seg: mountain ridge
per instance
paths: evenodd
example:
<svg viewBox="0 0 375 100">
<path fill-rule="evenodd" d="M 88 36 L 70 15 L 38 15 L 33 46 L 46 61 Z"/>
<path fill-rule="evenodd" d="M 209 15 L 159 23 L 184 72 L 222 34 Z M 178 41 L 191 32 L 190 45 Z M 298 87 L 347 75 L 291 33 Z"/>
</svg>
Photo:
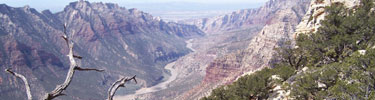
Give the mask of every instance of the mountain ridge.
<svg viewBox="0 0 375 100">
<path fill-rule="evenodd" d="M 273 12 L 277 11 L 279 9 L 286 9 L 284 8 L 287 7 L 280 4 L 285 2 L 278 0 L 272 0 L 267 2 L 262 6 L 258 8 L 248 9 L 244 9 L 232 12 L 231 14 L 228 14 L 211 18 L 207 18 L 201 19 L 191 22 L 186 22 L 186 23 L 198 26 L 201 29 L 207 33 L 215 33 L 219 31 L 224 31 L 236 29 L 241 28 L 248 27 L 255 24 L 265 25 L 267 24 L 271 24 L 268 20 L 273 17 Z M 279 8 L 278 9 L 274 9 L 277 8 Z"/>
<path fill-rule="evenodd" d="M 246 49 L 231 53 L 227 54 L 223 57 L 215 59 L 215 61 L 210 63 L 206 69 L 206 74 L 201 84 L 195 87 L 178 98 L 187 99 L 198 99 L 211 93 L 210 91 L 218 86 L 228 84 L 233 82 L 239 77 L 247 74 L 251 74 L 252 72 L 269 66 L 272 57 L 274 53 L 274 48 L 279 46 L 282 41 L 292 40 L 293 33 L 296 27 L 301 20 L 303 15 L 306 13 L 310 0 L 272 0 L 260 8 L 266 11 L 270 11 L 269 19 L 262 21 L 265 25 L 262 30 L 258 33 L 254 35 L 251 41 L 248 45 Z M 271 9 L 267 9 L 268 6 Z"/>
<path fill-rule="evenodd" d="M 87 100 L 87 99 L 98 100 L 105 98 L 106 91 L 110 84 L 120 76 L 124 76 L 137 75 L 140 83 L 137 85 L 132 84 L 133 88 L 127 89 L 127 91 L 131 91 L 137 88 L 145 86 L 150 86 L 159 82 L 163 79 L 163 73 L 166 73 L 163 68 L 164 64 L 174 60 L 190 52 L 190 49 L 185 47 L 185 40 L 194 37 L 200 37 L 205 34 L 194 26 L 179 24 L 165 22 L 139 10 L 133 9 L 126 9 L 115 4 L 91 3 L 84 1 L 70 3 L 62 12 L 53 13 L 48 10 L 39 12 L 28 6 L 17 8 L 10 7 L 4 4 L 0 5 L 0 21 L 5 23 L 0 23 L 0 44 L 1 50 L 0 69 L 11 68 L 15 71 L 26 75 L 30 82 L 32 92 L 35 98 L 41 98 L 47 91 L 51 91 L 56 85 L 62 82 L 67 70 L 66 48 L 66 44 L 60 36 L 63 34 L 63 26 L 66 22 L 68 32 L 75 43 L 75 50 L 77 54 L 84 57 L 81 61 L 77 62 L 79 66 L 106 69 L 105 73 L 83 72 L 78 72 L 73 82 L 66 92 L 67 96 L 57 99 L 64 99 Z M 0 73 L 1 78 L 0 97 L 6 99 L 22 99 L 24 95 L 23 84 L 12 76 L 5 73 Z"/>
</svg>

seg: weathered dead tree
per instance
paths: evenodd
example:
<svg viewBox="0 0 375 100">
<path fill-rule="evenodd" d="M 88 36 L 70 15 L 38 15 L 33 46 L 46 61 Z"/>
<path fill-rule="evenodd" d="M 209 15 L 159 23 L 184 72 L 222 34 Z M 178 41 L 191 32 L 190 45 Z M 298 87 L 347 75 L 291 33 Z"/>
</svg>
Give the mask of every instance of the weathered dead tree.
<svg viewBox="0 0 375 100">
<path fill-rule="evenodd" d="M 96 71 L 101 72 L 105 71 L 103 69 L 87 68 L 83 68 L 78 66 L 75 60 L 76 59 L 80 59 L 84 58 L 80 56 L 74 54 L 73 50 L 74 44 L 72 40 L 68 37 L 66 30 L 66 25 L 64 25 L 64 34 L 62 37 L 65 41 L 69 49 L 69 52 L 67 56 L 68 56 L 70 64 L 70 67 L 65 80 L 63 84 L 57 85 L 55 89 L 49 93 L 46 94 L 43 98 L 43 100 L 51 100 L 59 96 L 65 95 L 67 94 L 63 94 L 63 93 L 70 84 L 73 78 L 75 71 Z M 126 83 L 129 81 L 134 80 L 137 84 L 136 76 L 132 76 L 134 77 L 128 78 L 123 77 L 118 80 L 112 84 L 108 91 L 108 100 L 113 100 L 113 96 L 114 96 L 116 91 L 121 87 L 125 87 L 125 83 Z M 25 76 L 22 75 L 14 72 L 9 68 L 5 70 L 5 71 L 17 77 L 22 79 L 24 81 L 26 89 L 28 100 L 32 100 L 32 94 L 31 96 L 30 86 Z M 71 35 L 72 36 L 75 34 Z"/>
<path fill-rule="evenodd" d="M 28 100 L 32 100 L 32 94 L 31 96 L 30 86 L 25 76 L 14 72 L 10 70 L 12 69 L 9 68 L 5 70 L 7 72 L 23 80 L 23 81 L 25 85 L 27 96 Z"/>
<path fill-rule="evenodd" d="M 108 91 L 108 100 L 113 100 L 113 95 L 114 97 L 115 93 L 118 89 L 118 88 L 122 87 L 125 87 L 125 83 L 127 83 L 129 81 L 134 80 L 137 84 L 137 81 L 135 77 L 136 77 L 136 75 L 130 78 L 127 78 L 123 77 L 118 80 L 112 84 Z"/>
<path fill-rule="evenodd" d="M 64 25 L 64 35 L 62 37 L 66 42 L 66 43 L 69 48 L 69 52 L 67 56 L 68 56 L 70 63 L 70 67 L 65 80 L 63 84 L 57 85 L 57 86 L 54 90 L 49 93 L 47 93 L 43 99 L 44 100 L 51 100 L 59 96 L 66 95 L 62 93 L 68 87 L 72 80 L 75 72 L 76 70 L 81 71 L 96 71 L 101 72 L 105 70 L 101 69 L 85 68 L 83 68 L 79 67 L 76 62 L 74 58 L 81 59 L 83 58 L 80 56 L 74 55 L 73 50 L 74 43 L 73 42 L 67 35 L 66 29 L 66 25 Z M 72 34 L 71 36 L 73 36 Z"/>
</svg>

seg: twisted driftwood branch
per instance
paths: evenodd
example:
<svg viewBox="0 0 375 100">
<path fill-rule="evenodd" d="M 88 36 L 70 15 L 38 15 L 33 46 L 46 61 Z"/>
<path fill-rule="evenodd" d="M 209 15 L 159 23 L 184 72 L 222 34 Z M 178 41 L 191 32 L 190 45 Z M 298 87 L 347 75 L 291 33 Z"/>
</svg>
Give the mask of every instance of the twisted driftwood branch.
<svg viewBox="0 0 375 100">
<path fill-rule="evenodd" d="M 105 70 L 101 69 L 97 69 L 85 68 L 78 67 L 78 66 L 74 58 L 81 59 L 83 58 L 81 56 L 73 55 L 73 48 L 74 44 L 67 35 L 66 29 L 66 25 L 64 25 L 64 35 L 62 37 L 65 41 L 69 48 L 69 54 L 67 55 L 69 59 L 70 63 L 70 67 L 65 80 L 63 84 L 57 85 L 57 86 L 54 90 L 49 93 L 46 94 L 44 98 L 44 100 L 51 100 L 59 96 L 66 95 L 62 93 L 68 87 L 72 80 L 75 72 L 75 70 L 82 71 L 96 71 L 101 72 Z"/>
<path fill-rule="evenodd" d="M 118 80 L 112 84 L 113 85 L 109 88 L 108 93 L 108 100 L 113 100 L 113 96 L 114 96 L 116 91 L 117 91 L 119 87 L 125 87 L 125 83 L 129 81 L 134 80 L 137 84 L 137 81 L 135 77 L 136 77 L 136 75 L 131 78 L 127 78 L 123 77 Z"/>
<path fill-rule="evenodd" d="M 5 70 L 7 72 L 23 80 L 24 83 L 26 88 L 26 92 L 27 94 L 28 100 L 32 100 L 32 94 L 31 96 L 30 86 L 25 76 L 14 72 L 10 70 L 12 69 L 9 68 Z"/>
</svg>

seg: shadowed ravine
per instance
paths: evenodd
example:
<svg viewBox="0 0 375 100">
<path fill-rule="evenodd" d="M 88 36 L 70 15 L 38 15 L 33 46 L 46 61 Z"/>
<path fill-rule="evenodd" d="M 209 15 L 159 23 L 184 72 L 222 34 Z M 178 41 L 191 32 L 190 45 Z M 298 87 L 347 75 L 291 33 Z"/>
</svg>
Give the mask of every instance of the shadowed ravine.
<svg viewBox="0 0 375 100">
<path fill-rule="evenodd" d="M 175 80 L 176 79 L 178 74 L 178 70 L 174 67 L 176 61 L 175 61 L 168 64 L 164 67 L 165 69 L 170 71 L 171 74 L 167 80 L 151 87 L 143 88 L 140 89 L 136 91 L 136 93 L 123 96 L 117 96 L 113 99 L 118 100 L 133 100 L 138 95 L 149 93 L 160 91 L 165 89 L 168 88 L 168 84 Z M 195 52 L 195 49 L 191 47 L 194 45 L 192 43 L 193 39 L 190 39 L 186 41 L 186 47 L 190 49 L 191 49 L 191 51 Z"/>
</svg>

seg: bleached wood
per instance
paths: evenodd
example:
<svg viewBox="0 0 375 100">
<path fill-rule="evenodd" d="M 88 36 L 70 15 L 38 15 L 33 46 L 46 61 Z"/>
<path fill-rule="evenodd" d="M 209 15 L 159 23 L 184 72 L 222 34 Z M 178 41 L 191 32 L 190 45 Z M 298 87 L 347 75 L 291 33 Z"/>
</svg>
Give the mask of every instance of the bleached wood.
<svg viewBox="0 0 375 100">
<path fill-rule="evenodd" d="M 78 66 L 74 58 L 82 59 L 82 57 L 75 55 L 74 54 L 73 50 L 74 44 L 67 35 L 66 29 L 66 25 L 64 25 L 64 35 L 62 37 L 65 41 L 69 48 L 69 52 L 67 56 L 68 56 L 70 63 L 70 67 L 65 80 L 63 84 L 57 85 L 55 89 L 49 93 L 47 93 L 43 99 L 44 100 L 51 100 L 59 96 L 66 95 L 62 93 L 70 84 L 72 80 L 75 73 L 75 70 L 82 71 L 96 71 L 101 72 L 105 70 L 101 69 L 85 68 L 78 67 Z"/>
<path fill-rule="evenodd" d="M 127 83 L 129 81 L 134 80 L 137 84 L 137 81 L 135 77 L 136 77 L 136 75 L 131 78 L 127 78 L 123 77 L 114 82 L 111 86 L 108 91 L 108 100 L 113 100 L 113 97 L 118 89 L 118 88 L 123 87 L 125 87 L 125 83 Z"/>
<path fill-rule="evenodd" d="M 27 96 L 28 100 L 32 100 L 31 89 L 30 91 L 30 86 L 25 76 L 14 72 L 10 70 L 12 69 L 9 68 L 5 70 L 7 72 L 23 80 L 23 81 L 25 85 Z"/>
</svg>

